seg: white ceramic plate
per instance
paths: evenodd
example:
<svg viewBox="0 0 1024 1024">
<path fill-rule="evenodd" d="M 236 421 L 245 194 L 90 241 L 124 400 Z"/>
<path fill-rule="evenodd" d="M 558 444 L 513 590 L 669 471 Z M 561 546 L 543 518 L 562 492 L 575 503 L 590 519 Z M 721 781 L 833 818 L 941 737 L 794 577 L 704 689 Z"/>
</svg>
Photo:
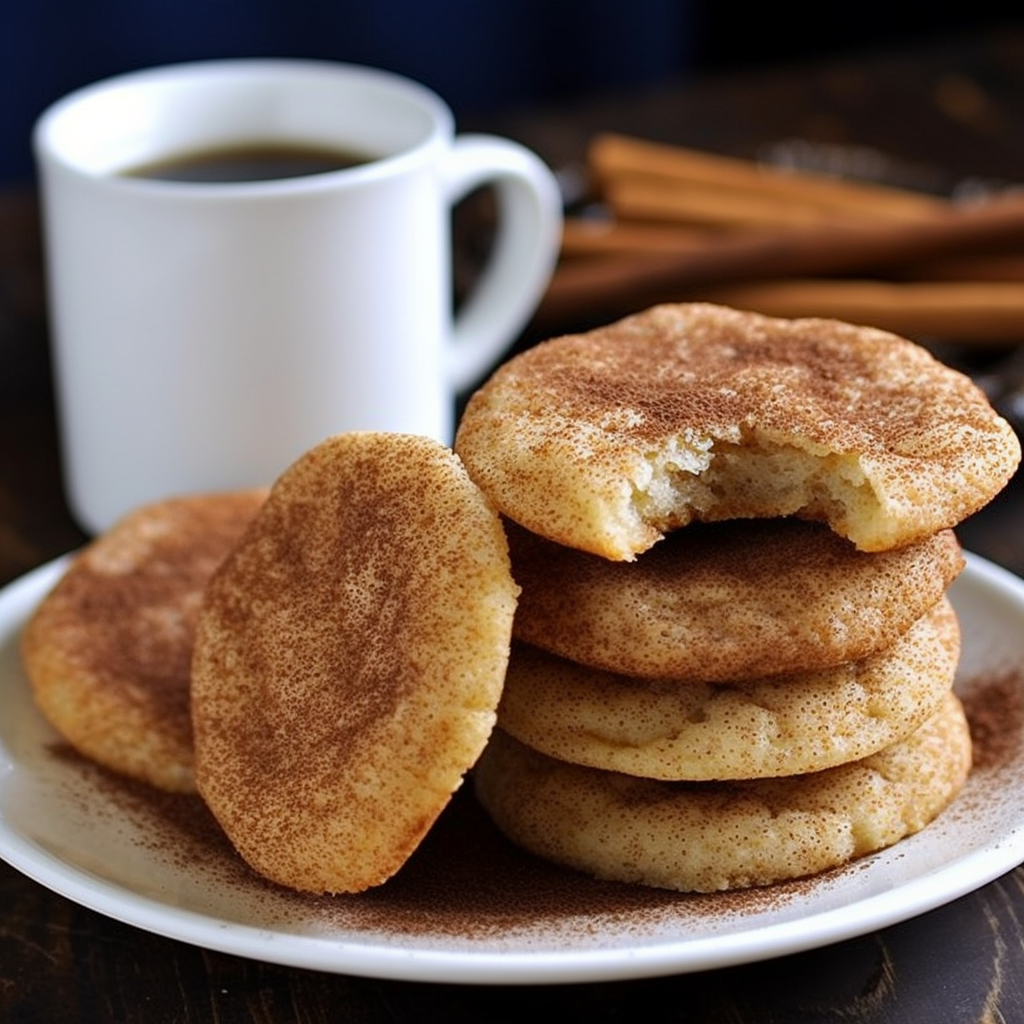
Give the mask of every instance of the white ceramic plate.
<svg viewBox="0 0 1024 1024">
<path fill-rule="evenodd" d="M 891 849 L 816 879 L 744 893 L 694 897 L 602 883 L 535 861 L 498 838 L 464 788 L 403 872 L 377 890 L 355 897 L 309 898 L 270 887 L 241 865 L 197 799 L 165 797 L 110 777 L 69 752 L 35 710 L 20 664 L 17 637 L 25 618 L 63 570 L 62 561 L 45 566 L 0 591 L 0 857 L 43 885 L 102 914 L 197 946 L 304 968 L 394 979 L 513 984 L 622 979 L 701 970 L 769 958 L 850 938 L 930 910 L 993 880 L 1024 859 L 1024 582 L 974 556 L 950 592 L 964 628 L 964 653 L 957 686 L 978 728 L 979 763 L 963 795 L 937 822 Z M 998 733 L 987 732 L 985 710 L 1000 707 Z"/>
</svg>

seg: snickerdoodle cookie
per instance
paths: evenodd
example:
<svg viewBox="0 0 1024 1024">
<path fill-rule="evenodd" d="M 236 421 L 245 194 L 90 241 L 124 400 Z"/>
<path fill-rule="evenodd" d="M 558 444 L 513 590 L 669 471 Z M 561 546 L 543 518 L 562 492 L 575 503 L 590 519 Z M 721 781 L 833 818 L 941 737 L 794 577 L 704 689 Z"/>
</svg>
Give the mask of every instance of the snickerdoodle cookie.
<svg viewBox="0 0 1024 1024">
<path fill-rule="evenodd" d="M 243 858 L 263 876 L 297 890 L 353 893 L 382 883 L 399 869 L 427 832 L 479 755 L 492 730 L 505 674 L 517 593 L 500 518 L 451 450 L 422 436 L 360 432 L 331 437 L 299 458 L 276 482 L 258 518 L 207 587 L 193 662 L 192 700 L 198 789 Z"/>
<path fill-rule="evenodd" d="M 194 634 L 204 586 L 258 511 L 266 492 L 256 491 L 173 498 L 147 505 L 127 515 L 73 558 L 68 569 L 28 622 L 22 638 L 23 661 L 39 708 L 70 745 L 89 758 L 117 772 L 170 791 L 188 792 L 194 789 L 192 732 L 189 707 L 189 670 Z"/>
<path fill-rule="evenodd" d="M 562 760 L 643 777 L 671 780 L 747 779 L 815 772 L 867 756 L 907 735 L 933 713 L 952 686 L 960 650 L 960 637 L 956 614 L 945 597 L 890 647 L 865 659 L 823 669 L 730 684 L 643 680 L 587 668 L 524 644 L 514 645 L 498 717 L 499 727 L 532 747 Z"/>
<path fill-rule="evenodd" d="M 631 560 L 670 530 L 698 520 L 796 515 L 822 521 L 866 552 L 898 547 L 955 525 L 998 493 L 1021 459 L 1018 438 L 969 378 L 941 363 L 919 345 L 880 330 L 821 319 L 779 319 L 708 304 L 661 305 L 590 332 L 553 339 L 522 352 L 503 365 L 470 398 L 454 442 L 471 475 L 505 515 L 550 540 L 612 559 Z"/>
<path fill-rule="evenodd" d="M 477 795 L 505 836 L 532 853 L 601 878 L 678 890 L 710 892 L 761 885 L 816 874 L 891 845 L 926 826 L 950 803 L 966 781 L 971 762 L 971 735 L 959 701 L 951 690 L 935 715 L 908 738 L 865 759 L 813 774 L 742 782 L 674 783 L 644 779 L 570 764 L 544 756 L 497 729 L 474 775 Z"/>
<path fill-rule="evenodd" d="M 940 599 L 965 563 L 953 531 L 945 530 L 902 548 L 871 554 L 863 552 L 821 524 L 795 519 L 764 519 L 690 525 L 671 534 L 632 562 L 616 562 L 550 542 L 510 522 L 506 523 L 514 575 L 522 590 L 513 627 L 516 637 L 571 660 L 624 675 L 705 682 L 728 681 L 820 668 L 860 659 L 889 646 Z"/>
</svg>

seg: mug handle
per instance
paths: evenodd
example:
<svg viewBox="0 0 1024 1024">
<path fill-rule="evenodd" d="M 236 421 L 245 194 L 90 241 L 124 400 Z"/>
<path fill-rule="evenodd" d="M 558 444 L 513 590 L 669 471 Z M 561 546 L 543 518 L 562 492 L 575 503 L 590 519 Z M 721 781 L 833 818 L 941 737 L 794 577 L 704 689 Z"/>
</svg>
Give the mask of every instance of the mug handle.
<svg viewBox="0 0 1024 1024">
<path fill-rule="evenodd" d="M 448 380 L 457 392 L 470 387 L 496 363 L 535 310 L 550 279 L 560 247 L 562 212 L 560 192 L 553 172 L 533 152 L 510 140 L 489 135 L 467 134 L 455 138 L 446 167 L 447 199 L 452 206 L 474 189 L 487 184 L 494 187 L 497 203 L 497 232 L 487 266 L 456 314 L 447 354 Z"/>
</svg>

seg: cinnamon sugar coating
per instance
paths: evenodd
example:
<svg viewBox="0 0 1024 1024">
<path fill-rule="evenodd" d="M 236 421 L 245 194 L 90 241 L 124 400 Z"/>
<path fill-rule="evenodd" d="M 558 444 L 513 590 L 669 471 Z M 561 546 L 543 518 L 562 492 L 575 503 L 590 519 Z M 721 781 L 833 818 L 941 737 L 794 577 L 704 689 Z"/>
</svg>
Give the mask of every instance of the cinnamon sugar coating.
<svg viewBox="0 0 1024 1024">
<path fill-rule="evenodd" d="M 815 874 L 887 847 L 927 826 L 954 798 L 966 780 L 971 765 L 971 738 L 961 704 L 951 690 L 935 715 L 908 738 L 862 760 L 812 774 L 729 783 L 672 783 L 632 777 L 561 762 L 534 751 L 497 729 L 474 775 L 477 795 L 505 836 L 537 855 L 605 879 L 685 891 L 709 892 L 758 886 Z"/>
<path fill-rule="evenodd" d="M 252 528 L 208 586 L 193 661 L 192 699 L 198 789 L 240 853 L 257 872 L 288 887 L 314 892 L 356 892 L 381 883 L 397 871 L 421 840 L 479 755 L 493 727 L 507 662 L 517 589 L 510 573 L 506 539 L 496 512 L 450 450 L 426 438 L 394 434 L 354 433 L 332 437 L 305 454 L 280 477 Z"/>
<path fill-rule="evenodd" d="M 192 732 L 189 705 L 189 672 L 195 629 L 205 585 L 256 514 L 265 497 L 264 490 L 170 498 L 134 510 L 82 550 L 32 616 L 22 636 L 22 656 L 37 704 L 51 723 L 78 752 L 119 773 L 173 792 L 194 791 Z"/>
<path fill-rule="evenodd" d="M 617 562 L 552 543 L 507 522 L 514 576 L 522 588 L 514 625 L 515 637 L 573 661 L 624 675 L 705 682 L 736 681 L 772 674 L 815 669 L 856 660 L 888 647 L 939 600 L 965 564 L 953 531 L 945 530 L 901 548 L 879 553 L 863 553 L 823 525 L 796 519 L 764 519 L 690 525 L 675 532 L 631 563 Z"/>
<path fill-rule="evenodd" d="M 552 339 L 508 361 L 470 398 L 454 444 L 472 476 L 510 519 L 553 541 L 613 559 L 631 560 L 668 531 L 696 520 L 797 515 L 823 521 L 864 551 L 878 551 L 900 546 L 956 524 L 991 499 L 1009 479 L 1021 458 L 1019 440 L 969 378 L 937 361 L 922 347 L 883 331 L 820 319 L 783 320 L 701 303 L 658 306 L 590 332 Z"/>
</svg>

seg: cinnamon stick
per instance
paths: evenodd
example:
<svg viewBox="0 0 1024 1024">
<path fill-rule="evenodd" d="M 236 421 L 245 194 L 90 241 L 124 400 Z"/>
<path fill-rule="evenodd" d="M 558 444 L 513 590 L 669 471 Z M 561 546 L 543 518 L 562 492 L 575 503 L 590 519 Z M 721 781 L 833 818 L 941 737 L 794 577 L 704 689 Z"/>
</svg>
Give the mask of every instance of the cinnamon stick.
<svg viewBox="0 0 1024 1024">
<path fill-rule="evenodd" d="M 731 284 L 695 293 L 690 297 L 779 317 L 824 317 L 877 327 L 910 337 L 929 337 L 947 341 L 986 344 L 1018 343 L 1024 340 L 1024 290 L 1019 285 L 1003 282 L 894 283 L 864 280 L 822 280 L 814 279 Z"/>
<path fill-rule="evenodd" d="M 554 277 L 543 305 L 546 316 L 568 319 L 577 311 L 599 314 L 637 308 L 692 290 L 739 280 L 763 280 L 771 278 L 871 274 L 892 267 L 1008 244 L 1024 245 L 1024 198 L 1010 196 L 967 207 L 951 207 L 923 222 L 832 226 L 797 231 L 785 230 L 740 233 L 709 238 L 705 244 L 670 252 L 565 261 Z"/>
<path fill-rule="evenodd" d="M 704 185 L 720 193 L 730 189 L 734 195 L 794 202 L 820 210 L 823 214 L 868 216 L 899 221 L 924 221 L 948 205 L 946 200 L 895 187 L 849 180 L 811 172 L 766 167 L 753 162 L 635 138 L 615 133 L 604 133 L 593 139 L 588 151 L 588 164 L 599 188 L 605 190 L 612 182 L 641 177 L 666 185 Z"/>
<path fill-rule="evenodd" d="M 800 229 L 837 221 L 849 221 L 863 218 L 864 214 L 847 210 L 824 209 L 820 206 L 787 196 L 773 195 L 769 192 L 741 191 L 706 183 L 695 183 L 656 179 L 641 175 L 620 175 L 609 181 L 603 192 L 603 198 L 615 217 L 625 221 L 654 221 L 704 226 L 730 230 L 776 228 Z"/>
<path fill-rule="evenodd" d="M 561 251 L 563 258 L 606 256 L 640 256 L 698 250 L 717 239 L 713 233 L 699 228 L 657 223 L 629 223 L 601 218 L 569 217 L 564 221 Z M 1009 250 L 984 248 L 926 257 L 921 261 L 887 267 L 887 276 L 910 281 L 1024 281 L 1024 241 L 1018 248 Z"/>
</svg>

